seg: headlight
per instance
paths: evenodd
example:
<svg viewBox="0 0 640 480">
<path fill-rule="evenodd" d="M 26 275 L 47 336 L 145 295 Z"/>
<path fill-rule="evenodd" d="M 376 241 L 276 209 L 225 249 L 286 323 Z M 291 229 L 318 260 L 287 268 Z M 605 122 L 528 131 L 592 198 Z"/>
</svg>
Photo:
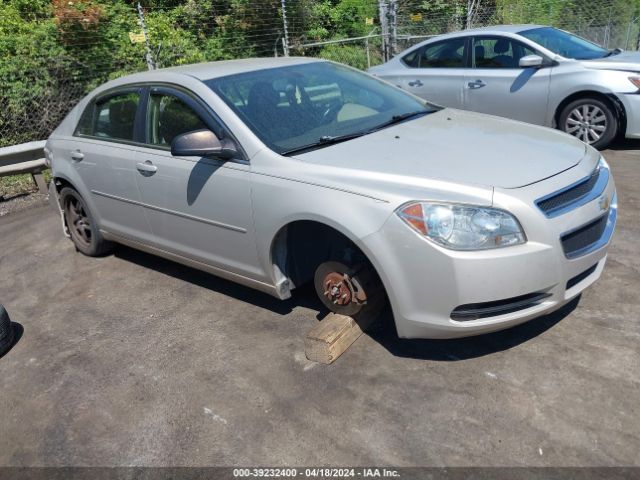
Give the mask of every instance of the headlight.
<svg viewBox="0 0 640 480">
<path fill-rule="evenodd" d="M 629 81 L 635 86 L 639 89 L 640 89 L 640 77 L 638 76 L 631 76 L 633 77 L 628 77 Z"/>
<path fill-rule="evenodd" d="M 419 202 L 406 205 L 397 211 L 398 216 L 420 233 L 441 246 L 456 250 L 477 250 L 503 247 L 525 243 L 526 238 L 519 223 L 514 216 L 504 211 L 492 208 L 479 207 L 463 205 Z"/>
</svg>

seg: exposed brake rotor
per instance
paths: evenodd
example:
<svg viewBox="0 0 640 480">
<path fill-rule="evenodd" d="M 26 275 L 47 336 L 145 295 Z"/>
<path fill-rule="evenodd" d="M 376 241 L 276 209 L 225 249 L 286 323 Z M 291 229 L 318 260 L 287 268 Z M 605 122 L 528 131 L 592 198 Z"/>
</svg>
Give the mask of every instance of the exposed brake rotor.
<svg viewBox="0 0 640 480">
<path fill-rule="evenodd" d="M 367 298 L 362 286 L 354 279 L 347 274 L 343 274 L 334 271 L 329 273 L 325 276 L 323 281 L 324 291 L 324 295 L 334 304 L 343 306 L 352 303 L 362 304 L 366 302 Z"/>
</svg>

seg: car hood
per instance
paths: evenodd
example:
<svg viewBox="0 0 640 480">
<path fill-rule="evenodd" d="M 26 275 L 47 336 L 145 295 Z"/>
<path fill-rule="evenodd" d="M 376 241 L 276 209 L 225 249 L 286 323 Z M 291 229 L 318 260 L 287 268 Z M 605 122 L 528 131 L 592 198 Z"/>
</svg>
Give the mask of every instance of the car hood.
<svg viewBox="0 0 640 480">
<path fill-rule="evenodd" d="M 621 53 L 600 59 L 586 60 L 581 61 L 582 65 L 587 68 L 594 69 L 617 70 L 639 72 L 640 72 L 640 52 L 621 52 Z"/>
<path fill-rule="evenodd" d="M 586 145 L 573 137 L 551 129 L 535 126 L 498 117 L 451 109 L 444 109 L 437 112 L 412 120 L 348 141 L 295 156 L 301 160 L 327 166 L 402 176 L 410 176 L 480 186 L 508 188 L 515 188 L 531 184 L 556 175 L 575 166 L 585 157 Z"/>
</svg>

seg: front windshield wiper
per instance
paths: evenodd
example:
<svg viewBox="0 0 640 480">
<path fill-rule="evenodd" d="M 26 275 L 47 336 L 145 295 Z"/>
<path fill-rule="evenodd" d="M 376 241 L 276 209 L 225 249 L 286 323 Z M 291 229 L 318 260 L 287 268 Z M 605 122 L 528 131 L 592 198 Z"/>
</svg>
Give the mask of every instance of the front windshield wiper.
<svg viewBox="0 0 640 480">
<path fill-rule="evenodd" d="M 392 116 L 390 120 L 373 128 L 368 132 L 373 132 L 401 122 L 415 117 L 423 115 L 434 112 L 431 110 L 418 110 L 420 111 L 415 111 L 397 115 Z"/>
<path fill-rule="evenodd" d="M 617 49 L 610 50 L 605 54 L 603 58 L 620 54 L 623 50 L 619 48 L 615 48 Z"/>
<path fill-rule="evenodd" d="M 391 119 L 373 128 L 359 132 L 352 133 L 343 135 L 333 136 L 326 135 L 319 138 L 317 142 L 306 145 L 282 152 L 281 154 L 285 156 L 331 145 L 357 138 L 374 132 L 409 119 L 431 113 L 436 110 L 420 110 L 392 116 Z"/>
<path fill-rule="evenodd" d="M 317 142 L 315 142 L 306 145 L 282 152 L 281 154 L 286 156 L 291 154 L 298 153 L 339 143 L 360 137 L 372 132 L 368 130 L 365 131 L 342 135 L 336 136 L 330 136 L 326 135 L 319 138 Z"/>
</svg>

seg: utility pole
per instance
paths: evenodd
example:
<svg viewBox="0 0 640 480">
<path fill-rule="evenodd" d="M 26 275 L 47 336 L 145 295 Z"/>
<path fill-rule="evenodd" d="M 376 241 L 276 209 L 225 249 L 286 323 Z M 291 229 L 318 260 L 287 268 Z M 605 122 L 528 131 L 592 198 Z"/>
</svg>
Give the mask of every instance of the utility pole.
<svg viewBox="0 0 640 480">
<path fill-rule="evenodd" d="M 389 59 L 393 56 L 398 52 L 397 37 L 397 20 L 398 4 L 398 0 L 390 0 L 389 8 L 390 30 L 391 39 L 390 40 L 390 46 Z"/>
<path fill-rule="evenodd" d="M 148 34 L 145 23 L 144 18 L 144 14 L 140 3 L 138 1 L 137 7 L 139 18 L 139 22 L 144 36 L 146 48 L 146 52 L 145 56 L 148 70 L 156 70 L 156 65 L 152 55 L 151 50 Z"/>
<path fill-rule="evenodd" d="M 389 35 L 388 12 L 388 6 L 385 0 L 378 0 L 379 13 L 379 17 L 382 39 L 382 50 L 383 62 L 387 62 L 390 58 L 389 51 Z"/>
<path fill-rule="evenodd" d="M 287 57 L 289 56 L 289 44 L 288 27 L 286 13 L 286 0 L 281 0 L 282 17 L 283 23 L 283 40 L 282 38 L 284 56 Z"/>
</svg>

